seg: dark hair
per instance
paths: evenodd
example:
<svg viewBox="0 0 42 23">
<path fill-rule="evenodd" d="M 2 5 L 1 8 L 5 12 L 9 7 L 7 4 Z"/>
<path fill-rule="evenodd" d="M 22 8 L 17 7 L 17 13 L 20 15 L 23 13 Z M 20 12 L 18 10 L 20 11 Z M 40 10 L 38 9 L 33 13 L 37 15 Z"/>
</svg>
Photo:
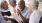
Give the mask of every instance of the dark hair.
<svg viewBox="0 0 42 23">
<path fill-rule="evenodd" d="M 22 8 L 22 12 L 25 8 L 25 4 L 24 0 L 21 0 L 19 3 L 20 7 L 22 4 L 21 10 Z"/>
<path fill-rule="evenodd" d="M 13 4 L 14 2 L 16 5 L 16 0 L 15 1 L 13 0 Z"/>
<path fill-rule="evenodd" d="M 35 5 L 36 9 L 38 9 L 39 3 L 37 0 L 35 3 L 34 1 L 34 7 Z"/>
<path fill-rule="evenodd" d="M 16 0 L 9 0 L 9 3 L 12 2 L 15 4 L 16 4 Z"/>
<path fill-rule="evenodd" d="M 39 2 L 37 0 L 36 5 L 37 8 L 39 6 Z"/>
</svg>

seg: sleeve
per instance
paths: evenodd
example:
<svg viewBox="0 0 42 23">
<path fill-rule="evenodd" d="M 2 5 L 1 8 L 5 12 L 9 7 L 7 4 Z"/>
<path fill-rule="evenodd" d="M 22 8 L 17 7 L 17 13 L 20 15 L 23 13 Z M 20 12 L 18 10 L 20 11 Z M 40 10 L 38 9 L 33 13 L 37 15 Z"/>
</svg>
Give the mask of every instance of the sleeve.
<svg viewBox="0 0 42 23">
<path fill-rule="evenodd" d="M 5 23 L 5 22 L 2 16 L 1 11 L 0 13 L 0 23 Z"/>
<path fill-rule="evenodd" d="M 30 17 L 29 23 L 39 23 L 40 17 L 40 16 L 37 12 L 36 14 L 32 14 Z"/>
</svg>

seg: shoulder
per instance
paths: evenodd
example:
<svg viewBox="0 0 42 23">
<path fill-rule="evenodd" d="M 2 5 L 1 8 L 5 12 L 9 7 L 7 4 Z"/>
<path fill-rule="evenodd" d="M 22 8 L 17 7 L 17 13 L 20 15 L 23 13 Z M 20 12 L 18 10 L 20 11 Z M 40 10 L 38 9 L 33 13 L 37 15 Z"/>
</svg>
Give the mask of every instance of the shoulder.
<svg viewBox="0 0 42 23">
<path fill-rule="evenodd" d="M 1 12 L 1 7 L 0 10 Z"/>
<path fill-rule="evenodd" d="M 40 11 L 36 11 L 32 13 L 31 16 L 41 16 L 42 14 Z"/>
</svg>

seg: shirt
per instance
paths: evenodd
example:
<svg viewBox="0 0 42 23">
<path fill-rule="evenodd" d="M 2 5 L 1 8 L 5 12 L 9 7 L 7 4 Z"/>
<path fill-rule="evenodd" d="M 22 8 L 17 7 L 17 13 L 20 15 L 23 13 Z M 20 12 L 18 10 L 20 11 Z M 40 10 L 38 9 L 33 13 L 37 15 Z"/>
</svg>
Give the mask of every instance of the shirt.
<svg viewBox="0 0 42 23">
<path fill-rule="evenodd" d="M 28 7 L 24 7 L 26 8 L 22 11 L 21 10 L 18 4 L 17 6 L 17 10 L 18 8 L 21 12 L 24 18 L 25 17 L 27 20 L 29 18 L 32 12 L 31 9 L 30 11 Z M 20 15 L 20 17 L 21 17 L 21 16 Z"/>
<path fill-rule="evenodd" d="M 3 17 L 4 15 L 4 14 L 8 16 L 12 15 L 11 14 L 9 8 L 6 10 L 0 8 L 0 10 L 2 14 Z"/>
<path fill-rule="evenodd" d="M 40 19 L 42 15 L 42 11 L 41 13 L 39 10 L 34 10 L 30 17 L 29 23 L 39 23 Z"/>
<path fill-rule="evenodd" d="M 28 7 L 24 7 L 26 8 L 22 11 L 21 10 L 18 4 L 17 9 L 19 9 L 20 10 L 22 15 L 23 15 L 24 18 L 28 19 L 30 16 L 32 12 L 30 11 Z M 20 18 L 20 21 L 23 21 L 20 15 L 17 17 L 19 17 L 18 21 Z"/>
<path fill-rule="evenodd" d="M 22 15 L 27 19 L 29 18 L 32 12 L 33 11 L 30 11 L 28 7 L 24 7 L 26 8 L 22 11 Z"/>
<path fill-rule="evenodd" d="M 1 13 L 2 12 L 6 12 L 10 11 L 9 8 L 6 10 L 0 8 Z"/>
<path fill-rule="evenodd" d="M 1 11 L 0 13 L 0 23 L 5 23 L 5 21 L 2 16 Z"/>
</svg>

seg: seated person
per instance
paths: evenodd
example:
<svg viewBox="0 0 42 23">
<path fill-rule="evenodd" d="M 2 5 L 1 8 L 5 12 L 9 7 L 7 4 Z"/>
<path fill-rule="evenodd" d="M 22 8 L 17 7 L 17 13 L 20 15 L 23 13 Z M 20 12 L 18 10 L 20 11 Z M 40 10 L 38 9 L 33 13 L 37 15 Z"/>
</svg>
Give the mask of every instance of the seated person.
<svg viewBox="0 0 42 23">
<path fill-rule="evenodd" d="M 4 19 L 7 21 L 8 21 L 8 18 L 5 16 L 11 16 L 11 14 L 6 1 L 2 1 L 4 2 L 1 2 L 1 8 L 0 9 L 2 10 L 0 10 Z"/>
<path fill-rule="evenodd" d="M 24 23 L 28 23 L 29 21 L 30 16 L 32 12 L 30 11 L 28 7 L 25 6 L 25 2 L 22 0 L 19 2 L 19 8 L 21 9 L 18 9 L 18 12 Z"/>
<path fill-rule="evenodd" d="M 1 3 L 1 10 L 0 10 L 3 16 L 8 15 L 6 16 L 11 16 L 11 14 L 6 1 L 5 1 Z"/>
<path fill-rule="evenodd" d="M 31 0 L 29 5 L 29 9 L 33 12 L 32 13 L 30 16 L 29 23 L 39 23 L 40 19 L 42 16 L 42 12 L 38 10 L 38 8 L 39 2 L 35 0 L 36 1 L 32 0 L 34 1 Z"/>
<path fill-rule="evenodd" d="M 0 12 L 0 23 L 5 23 L 5 21 L 1 13 L 1 10 Z"/>
<path fill-rule="evenodd" d="M 11 11 L 10 11 L 11 9 L 8 7 L 7 2 L 5 1 L 1 3 L 1 12 L 3 15 L 5 19 L 7 21 L 7 20 L 11 20 L 12 21 L 12 23 L 19 23 L 16 20 L 9 18 L 8 17 L 11 17 L 12 15 L 11 15 Z M 14 6 L 17 6 L 14 4 Z M 12 11 L 13 11 L 14 9 Z M 7 17 L 7 16 L 9 16 Z M 14 8 L 14 7 L 13 7 Z M 5 17 L 6 16 L 6 17 Z"/>
</svg>

